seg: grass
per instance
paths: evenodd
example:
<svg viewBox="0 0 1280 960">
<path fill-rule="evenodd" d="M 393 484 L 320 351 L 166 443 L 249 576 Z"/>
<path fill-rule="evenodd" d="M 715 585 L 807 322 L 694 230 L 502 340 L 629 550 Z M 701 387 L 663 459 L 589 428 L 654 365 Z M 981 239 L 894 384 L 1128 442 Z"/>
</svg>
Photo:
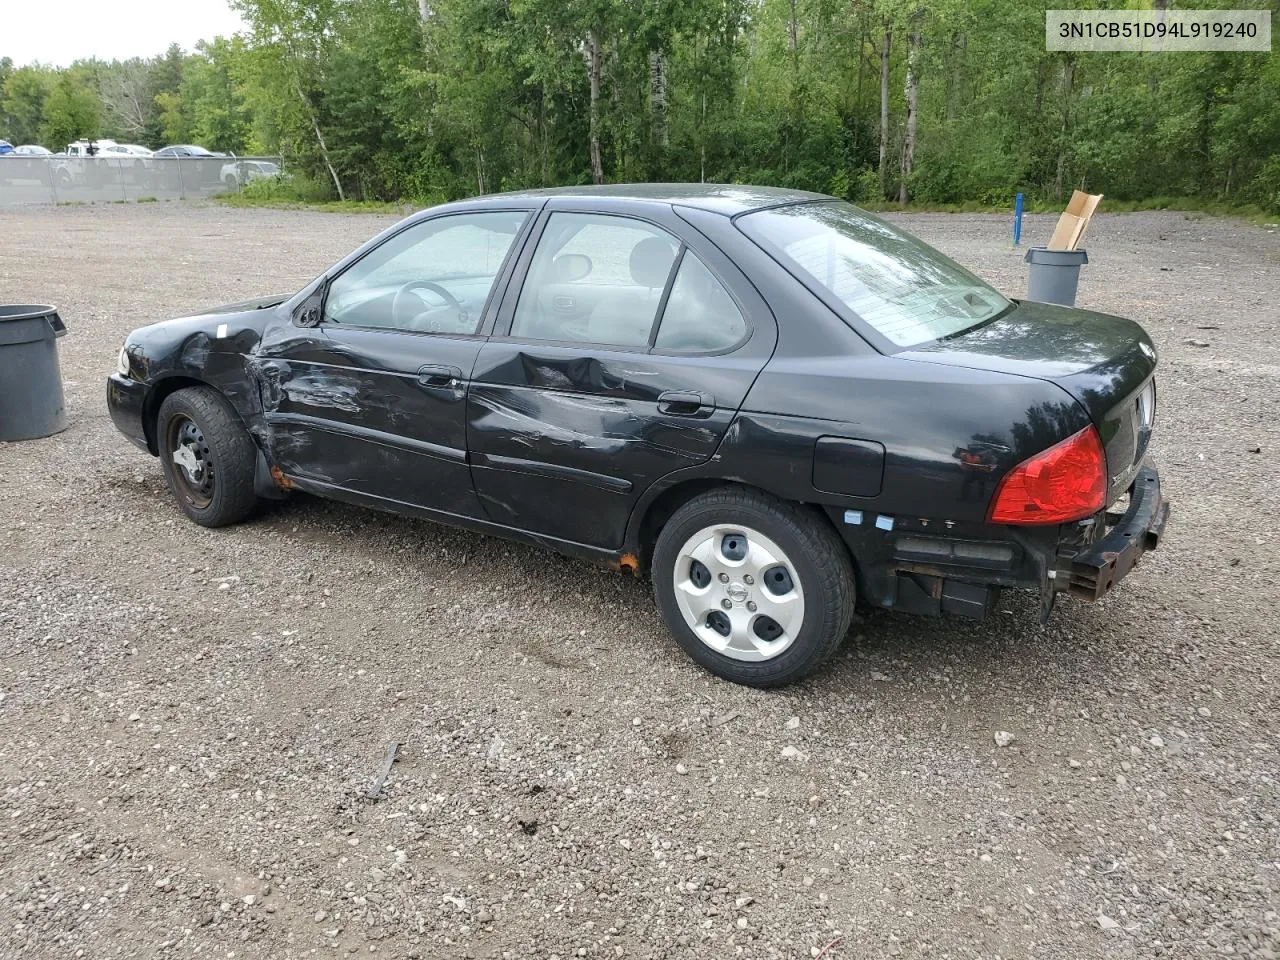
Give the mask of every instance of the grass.
<svg viewBox="0 0 1280 960">
<path fill-rule="evenodd" d="M 243 208 L 262 208 L 345 213 L 387 213 L 404 215 L 418 208 L 409 204 L 377 201 L 343 200 L 302 200 L 273 197 L 263 198 L 242 193 L 238 194 L 227 193 L 218 195 L 212 199 L 225 206 Z"/>
<path fill-rule="evenodd" d="M 300 177 L 283 176 L 253 180 L 243 186 L 241 190 L 218 195 L 213 199 L 224 205 L 234 207 L 262 207 L 280 209 L 298 209 L 348 213 L 380 213 L 405 214 L 413 208 L 406 204 L 379 201 L 349 200 L 338 201 L 331 199 L 328 185 Z"/>
<path fill-rule="evenodd" d="M 1134 201 L 1104 199 L 1099 209 L 1100 213 L 1119 214 L 1155 210 L 1165 210 L 1183 212 L 1187 219 L 1200 219 L 1206 216 L 1241 218 L 1260 226 L 1275 228 L 1280 220 L 1280 214 L 1270 213 L 1255 205 L 1235 205 L 1193 197 L 1157 197 Z M 955 204 L 909 203 L 905 208 L 894 201 L 860 203 L 866 209 L 878 212 L 898 212 L 991 213 L 1012 215 L 1012 202 L 1006 205 L 995 205 L 972 201 Z M 1028 198 L 1024 204 L 1024 212 L 1030 214 L 1060 214 L 1065 207 L 1063 203 Z"/>
</svg>

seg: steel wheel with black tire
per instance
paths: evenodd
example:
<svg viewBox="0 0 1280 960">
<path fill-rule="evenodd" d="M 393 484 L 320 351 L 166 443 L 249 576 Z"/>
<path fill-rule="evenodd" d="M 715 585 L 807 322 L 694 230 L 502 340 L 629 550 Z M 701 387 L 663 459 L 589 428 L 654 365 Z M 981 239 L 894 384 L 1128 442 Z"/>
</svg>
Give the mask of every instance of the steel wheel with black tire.
<svg viewBox="0 0 1280 960">
<path fill-rule="evenodd" d="M 848 551 L 825 520 L 802 506 L 744 488 L 721 488 L 695 497 L 676 511 L 661 530 L 654 551 L 652 571 L 659 610 L 678 643 L 695 660 L 721 678 L 755 687 L 777 687 L 798 681 L 813 672 L 833 654 L 849 628 L 855 605 L 855 574 Z"/>
<path fill-rule="evenodd" d="M 219 527 L 239 522 L 249 515 L 258 500 L 253 489 L 257 447 L 236 414 L 222 395 L 210 387 L 191 387 L 174 392 L 164 399 L 158 415 L 156 432 L 159 454 L 168 485 L 182 511 L 195 522 L 207 527 Z"/>
</svg>

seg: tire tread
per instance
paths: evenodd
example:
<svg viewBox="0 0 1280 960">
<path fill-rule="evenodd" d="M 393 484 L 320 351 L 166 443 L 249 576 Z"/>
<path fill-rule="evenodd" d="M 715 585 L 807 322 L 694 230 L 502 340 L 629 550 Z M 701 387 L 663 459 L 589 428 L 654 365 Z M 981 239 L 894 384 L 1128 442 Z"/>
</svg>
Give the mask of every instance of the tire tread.
<svg viewBox="0 0 1280 960">
<path fill-rule="evenodd" d="M 160 440 L 160 455 L 167 480 L 180 508 L 194 522 L 207 527 L 222 527 L 240 522 L 252 512 L 258 501 L 254 485 L 257 451 L 256 445 L 225 397 L 211 386 L 194 386 L 178 390 L 164 398 L 157 416 L 156 435 Z M 172 473 L 176 468 L 166 457 L 163 440 L 166 435 L 166 425 L 173 413 L 182 413 L 196 420 L 213 450 L 216 469 L 214 495 L 208 508 L 200 511 L 187 503 L 174 487 Z"/>
</svg>

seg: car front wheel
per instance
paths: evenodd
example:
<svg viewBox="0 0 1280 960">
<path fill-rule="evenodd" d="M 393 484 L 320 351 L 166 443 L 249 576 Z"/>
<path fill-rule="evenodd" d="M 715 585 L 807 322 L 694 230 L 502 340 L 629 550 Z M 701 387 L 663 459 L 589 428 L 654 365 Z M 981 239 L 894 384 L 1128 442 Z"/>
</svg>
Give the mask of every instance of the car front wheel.
<svg viewBox="0 0 1280 960">
<path fill-rule="evenodd" d="M 254 442 L 229 404 L 218 392 L 208 387 L 191 387 L 174 392 L 164 399 L 159 411 L 156 433 L 161 461 L 167 483 L 181 510 L 193 521 L 207 527 L 219 527 L 242 521 L 254 509 L 257 499 L 254 489 L 256 450 Z"/>
<path fill-rule="evenodd" d="M 854 570 L 847 550 L 824 519 L 801 506 L 750 490 L 724 487 L 695 497 L 676 511 L 663 528 L 655 546 L 652 570 L 659 609 L 676 640 L 690 656 L 724 680 L 757 687 L 779 687 L 799 680 L 813 672 L 832 655 L 849 628 L 855 604 Z"/>
</svg>

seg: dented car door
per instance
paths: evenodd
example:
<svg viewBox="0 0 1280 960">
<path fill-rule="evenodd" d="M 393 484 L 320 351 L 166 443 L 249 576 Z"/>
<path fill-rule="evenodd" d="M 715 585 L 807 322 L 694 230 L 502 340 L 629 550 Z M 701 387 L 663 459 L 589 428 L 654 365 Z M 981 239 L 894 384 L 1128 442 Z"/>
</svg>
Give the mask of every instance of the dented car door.
<svg viewBox="0 0 1280 960">
<path fill-rule="evenodd" d="M 476 491 L 489 520 L 561 540 L 598 547 L 618 548 L 637 499 L 659 478 L 710 459 L 774 346 L 777 333 L 772 313 L 739 271 L 713 244 L 678 218 L 672 210 L 631 209 L 621 202 L 598 208 L 583 199 L 567 197 L 550 200 L 520 258 L 495 323 L 494 334 L 481 348 L 468 397 L 469 449 Z"/>
<path fill-rule="evenodd" d="M 469 379 L 483 339 L 486 306 L 528 217 L 528 209 L 456 214 L 420 222 L 378 244 L 326 282 L 315 302 L 303 302 L 292 323 L 284 323 L 265 339 L 255 364 L 274 463 L 299 487 L 378 506 L 411 507 L 459 517 L 482 517 L 471 481 L 466 450 L 466 401 Z"/>
<path fill-rule="evenodd" d="M 296 485 L 321 487 L 317 492 L 343 493 L 467 516 L 479 515 L 466 462 L 464 417 L 467 375 L 479 350 L 479 339 L 421 339 L 379 331 L 325 329 L 324 325 L 272 344 L 271 355 L 259 361 L 265 419 L 269 430 L 272 459 Z"/>
</svg>

